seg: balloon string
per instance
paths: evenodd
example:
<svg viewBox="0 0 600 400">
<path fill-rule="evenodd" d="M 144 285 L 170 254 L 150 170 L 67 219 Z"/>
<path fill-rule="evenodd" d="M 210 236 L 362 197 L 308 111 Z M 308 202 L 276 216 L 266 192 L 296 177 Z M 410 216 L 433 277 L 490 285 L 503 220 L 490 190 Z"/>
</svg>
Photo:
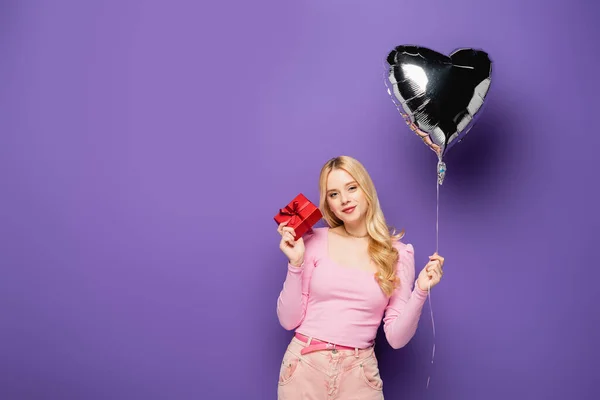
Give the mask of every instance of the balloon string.
<svg viewBox="0 0 600 400">
<path fill-rule="evenodd" d="M 433 330 L 433 344 L 431 360 L 431 364 L 433 365 L 435 353 L 435 326 L 432 308 L 431 301 L 430 283 L 429 282 L 428 293 L 429 301 L 431 318 Z M 431 378 L 431 372 L 427 380 L 427 388 L 429 388 L 429 386 Z"/>
<path fill-rule="evenodd" d="M 438 253 L 439 245 L 439 192 L 440 182 L 438 178 L 436 188 L 436 239 L 436 245 L 435 249 L 436 253 Z"/>
<path fill-rule="evenodd" d="M 443 182 L 445 175 L 446 168 L 445 164 L 441 160 L 441 156 L 438 161 L 437 169 L 436 190 L 436 253 L 438 253 L 439 247 L 439 190 L 440 186 Z M 431 364 L 433 365 L 435 353 L 435 324 L 433 315 L 433 311 L 431 301 L 431 284 L 429 281 L 428 286 L 428 296 L 430 308 L 430 312 L 432 324 L 433 334 L 433 344 L 431 360 Z M 431 373 L 427 380 L 427 388 L 429 388 L 431 377 Z"/>
</svg>

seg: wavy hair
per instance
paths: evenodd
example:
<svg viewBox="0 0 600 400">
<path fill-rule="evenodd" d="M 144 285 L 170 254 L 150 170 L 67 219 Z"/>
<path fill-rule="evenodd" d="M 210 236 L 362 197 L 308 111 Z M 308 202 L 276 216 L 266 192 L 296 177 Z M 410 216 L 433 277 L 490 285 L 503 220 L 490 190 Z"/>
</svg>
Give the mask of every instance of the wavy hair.
<svg viewBox="0 0 600 400">
<path fill-rule="evenodd" d="M 398 251 L 393 245 L 393 241 L 401 239 L 404 235 L 404 229 L 398 235 L 395 231 L 390 232 L 390 228 L 387 224 L 384 217 L 373 181 L 363 165 L 357 159 L 347 156 L 341 156 L 331 159 L 322 167 L 319 180 L 320 194 L 320 201 L 319 206 L 323 214 L 323 219 L 333 228 L 343 225 L 343 221 L 336 217 L 329 207 L 326 200 L 326 187 L 328 175 L 332 170 L 339 169 L 343 170 L 352 176 L 365 195 L 368 206 L 366 214 L 366 226 L 369 238 L 368 252 L 370 257 L 378 267 L 375 277 L 381 289 L 387 296 L 391 296 L 394 290 L 399 283 L 399 279 L 396 275 L 396 267 L 399 257 Z"/>
</svg>

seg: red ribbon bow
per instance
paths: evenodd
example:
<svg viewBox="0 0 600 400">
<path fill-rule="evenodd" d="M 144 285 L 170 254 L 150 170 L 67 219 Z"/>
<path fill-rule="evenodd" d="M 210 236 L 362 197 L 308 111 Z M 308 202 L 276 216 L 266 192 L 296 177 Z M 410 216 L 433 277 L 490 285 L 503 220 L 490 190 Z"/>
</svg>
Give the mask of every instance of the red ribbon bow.
<svg viewBox="0 0 600 400">
<path fill-rule="evenodd" d="M 300 213 L 305 208 L 311 203 L 308 201 L 304 202 L 302 206 L 299 206 L 299 201 L 293 201 L 291 207 L 289 205 L 279 210 L 279 215 L 292 217 L 288 220 L 288 225 L 294 225 L 297 218 L 301 218 Z"/>
</svg>

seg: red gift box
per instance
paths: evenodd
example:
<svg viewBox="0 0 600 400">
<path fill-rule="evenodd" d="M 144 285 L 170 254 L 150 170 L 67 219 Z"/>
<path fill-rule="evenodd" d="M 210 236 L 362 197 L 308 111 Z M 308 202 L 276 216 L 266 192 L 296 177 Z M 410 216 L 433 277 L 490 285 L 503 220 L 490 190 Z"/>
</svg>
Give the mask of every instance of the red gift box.
<svg viewBox="0 0 600 400">
<path fill-rule="evenodd" d="M 278 214 L 273 218 L 278 225 L 284 222 L 289 221 L 286 226 L 289 227 L 294 228 L 296 234 L 295 239 L 296 240 L 301 237 L 307 232 L 323 217 L 318 207 L 309 201 L 304 195 L 300 193 L 284 208 L 280 209 Z"/>
</svg>

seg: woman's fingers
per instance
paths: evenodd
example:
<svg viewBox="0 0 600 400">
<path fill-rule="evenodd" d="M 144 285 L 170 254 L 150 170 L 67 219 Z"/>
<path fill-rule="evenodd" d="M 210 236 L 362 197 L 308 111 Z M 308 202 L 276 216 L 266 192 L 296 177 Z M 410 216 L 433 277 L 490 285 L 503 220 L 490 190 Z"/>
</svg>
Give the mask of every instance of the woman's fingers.
<svg viewBox="0 0 600 400">
<path fill-rule="evenodd" d="M 287 224 L 289 221 L 284 221 L 286 222 L 283 222 L 278 225 L 277 231 L 280 235 L 281 234 L 283 233 L 283 229 Z"/>
</svg>

